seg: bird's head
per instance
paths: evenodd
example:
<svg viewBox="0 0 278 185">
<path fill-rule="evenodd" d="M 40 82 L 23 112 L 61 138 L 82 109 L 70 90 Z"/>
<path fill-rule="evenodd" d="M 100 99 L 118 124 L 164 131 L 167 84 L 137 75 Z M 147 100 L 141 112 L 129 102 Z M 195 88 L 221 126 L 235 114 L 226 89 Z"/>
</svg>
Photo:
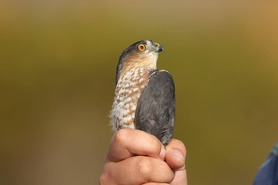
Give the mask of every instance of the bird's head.
<svg viewBox="0 0 278 185">
<path fill-rule="evenodd" d="M 130 71 L 133 69 L 140 68 L 144 68 L 149 70 L 153 70 L 157 69 L 157 64 L 156 66 L 158 55 L 158 54 L 164 50 L 163 46 L 151 40 L 142 40 L 137 42 L 136 42 L 131 45 L 126 49 L 125 49 L 120 57 L 117 68 L 116 75 L 116 84 L 121 72 L 122 73 L 125 72 Z"/>
</svg>

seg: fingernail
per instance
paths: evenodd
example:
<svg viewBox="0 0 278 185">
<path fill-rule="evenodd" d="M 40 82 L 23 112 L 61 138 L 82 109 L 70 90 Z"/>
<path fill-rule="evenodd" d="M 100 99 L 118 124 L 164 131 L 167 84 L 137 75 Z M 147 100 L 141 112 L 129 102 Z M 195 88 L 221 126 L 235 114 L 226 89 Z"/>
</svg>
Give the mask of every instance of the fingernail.
<svg viewBox="0 0 278 185">
<path fill-rule="evenodd" d="M 181 159 L 181 160 L 185 160 L 185 157 L 183 153 L 179 150 L 173 149 L 171 152 L 171 154 Z"/>
<path fill-rule="evenodd" d="M 166 151 L 163 146 L 162 148 L 161 146 L 161 150 L 159 156 L 160 159 L 164 160 Z"/>
</svg>

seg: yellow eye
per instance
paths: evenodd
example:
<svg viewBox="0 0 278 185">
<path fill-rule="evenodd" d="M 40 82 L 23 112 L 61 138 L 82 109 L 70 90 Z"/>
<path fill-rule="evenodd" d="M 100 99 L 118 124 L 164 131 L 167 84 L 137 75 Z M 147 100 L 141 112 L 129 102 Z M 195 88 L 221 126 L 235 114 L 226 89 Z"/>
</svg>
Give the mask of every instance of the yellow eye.
<svg viewBox="0 0 278 185">
<path fill-rule="evenodd" d="M 147 48 L 148 47 L 144 44 L 138 44 L 137 47 L 138 50 L 141 51 L 145 51 Z"/>
</svg>

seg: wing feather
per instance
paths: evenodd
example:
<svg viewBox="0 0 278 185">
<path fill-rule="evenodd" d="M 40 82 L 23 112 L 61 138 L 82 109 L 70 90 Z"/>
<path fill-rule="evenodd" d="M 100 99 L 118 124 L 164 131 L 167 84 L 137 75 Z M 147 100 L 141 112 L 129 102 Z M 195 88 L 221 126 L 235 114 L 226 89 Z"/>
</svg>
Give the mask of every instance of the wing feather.
<svg viewBox="0 0 278 185">
<path fill-rule="evenodd" d="M 150 74 L 149 82 L 139 98 L 135 114 L 135 122 L 136 128 L 147 132 L 156 136 L 163 144 L 167 144 L 172 137 L 173 133 L 174 122 L 175 112 L 175 88 L 172 76 L 166 71 L 162 70 L 163 71 L 155 71 Z"/>
</svg>

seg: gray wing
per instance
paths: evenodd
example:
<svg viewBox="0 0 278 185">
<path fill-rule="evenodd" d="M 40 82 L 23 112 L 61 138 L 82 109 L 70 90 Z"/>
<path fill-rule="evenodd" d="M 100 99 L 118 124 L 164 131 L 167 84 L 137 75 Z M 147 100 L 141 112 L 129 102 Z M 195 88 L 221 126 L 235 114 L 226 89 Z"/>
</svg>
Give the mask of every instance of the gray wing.
<svg viewBox="0 0 278 185">
<path fill-rule="evenodd" d="M 173 79 L 171 75 L 166 71 L 154 71 L 150 76 L 149 82 L 147 86 L 142 93 L 138 101 L 138 102 L 135 114 L 135 122 L 136 128 L 147 132 L 156 136 L 163 144 L 167 144 L 172 137 L 173 133 L 174 122 L 175 112 L 175 89 Z"/>
</svg>

